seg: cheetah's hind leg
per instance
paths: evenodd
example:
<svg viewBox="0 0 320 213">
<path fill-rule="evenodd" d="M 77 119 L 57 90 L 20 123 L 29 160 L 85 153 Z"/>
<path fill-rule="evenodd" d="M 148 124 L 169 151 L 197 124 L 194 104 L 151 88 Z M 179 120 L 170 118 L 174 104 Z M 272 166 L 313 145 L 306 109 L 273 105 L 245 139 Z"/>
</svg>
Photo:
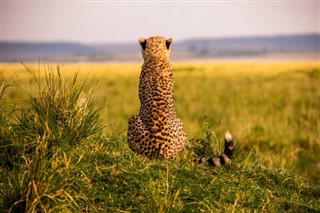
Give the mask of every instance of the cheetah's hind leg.
<svg viewBox="0 0 320 213">
<path fill-rule="evenodd" d="M 128 127 L 127 138 L 129 146 L 133 151 L 139 154 L 145 154 L 146 144 L 147 139 L 149 135 L 149 131 L 146 127 L 144 123 L 142 121 L 139 115 L 135 115 L 131 117 L 130 116 L 128 123 Z"/>
</svg>

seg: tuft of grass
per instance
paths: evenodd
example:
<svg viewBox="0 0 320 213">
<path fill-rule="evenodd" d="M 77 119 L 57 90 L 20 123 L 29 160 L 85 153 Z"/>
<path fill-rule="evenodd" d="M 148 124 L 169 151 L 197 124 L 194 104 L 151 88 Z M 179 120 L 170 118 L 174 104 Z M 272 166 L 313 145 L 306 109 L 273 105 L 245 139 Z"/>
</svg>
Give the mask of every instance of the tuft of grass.
<svg viewBox="0 0 320 213">
<path fill-rule="evenodd" d="M 75 182 L 75 178 L 80 174 L 70 172 L 71 158 L 65 153 L 73 147 L 78 146 L 82 143 L 99 138 L 103 127 L 99 115 L 91 98 L 91 92 L 87 93 L 84 92 L 84 82 L 79 84 L 77 72 L 72 78 L 68 79 L 62 78 L 59 65 L 56 70 L 50 69 L 45 74 L 45 85 L 43 86 L 40 80 L 34 73 L 26 67 L 37 86 L 38 90 L 38 96 L 30 96 L 28 101 L 20 106 L 13 112 L 7 113 L 1 110 L 0 116 L 1 125 L 0 139 L 1 167 L 2 172 L 0 192 L 3 209 L 12 212 L 44 212 L 51 211 L 80 210 L 76 200 L 85 200 L 87 197 L 82 195 L 76 182 L 81 182 L 81 178 Z M 2 78 L 0 84 L 4 85 Z M 3 94 L 4 90 L 3 88 L 0 93 Z"/>
<path fill-rule="evenodd" d="M 13 116 L 15 109 L 8 109 L 5 105 L 6 102 L 3 98 L 3 93 L 4 95 L 6 89 L 9 87 L 6 82 L 4 78 L 3 73 L 0 73 L 0 143 L 1 141 L 0 148 L 0 168 L 5 165 L 12 167 L 12 162 L 15 161 L 11 158 L 17 154 L 17 151 L 12 147 L 12 143 L 14 143 L 15 142 L 11 140 L 13 138 L 11 120 Z"/>
<path fill-rule="evenodd" d="M 91 91 L 88 93 L 83 92 L 85 84 L 85 81 L 79 84 L 77 72 L 70 79 L 62 79 L 60 68 L 58 65 L 56 70 L 52 70 L 45 71 L 45 85 L 43 86 L 40 80 L 33 71 L 26 67 L 32 77 L 32 81 L 34 81 L 39 89 L 37 97 L 30 95 L 28 102 L 24 105 L 15 113 L 16 117 L 15 122 L 10 126 L 8 131 L 2 137 L 7 136 L 3 140 L 9 143 L 1 152 L 6 154 L 2 157 L 9 168 L 16 162 L 19 164 L 23 157 L 27 156 L 29 153 L 33 153 L 37 144 L 37 140 L 45 135 L 49 150 L 48 155 L 52 156 L 51 150 L 55 147 L 63 147 L 67 149 L 80 143 L 92 136 L 99 137 L 103 126 L 91 97 Z"/>
<path fill-rule="evenodd" d="M 78 78 L 78 73 L 75 73 L 70 79 L 62 79 L 60 68 L 58 65 L 56 72 L 45 72 L 45 86 L 43 90 L 39 92 L 39 97 L 35 98 L 31 97 L 30 104 L 30 108 L 33 113 L 22 114 L 21 119 L 18 120 L 18 125 L 23 128 L 24 127 L 30 128 L 30 126 L 35 126 L 33 131 L 41 135 L 47 130 L 51 138 L 56 141 L 73 146 L 74 145 L 79 143 L 91 136 L 96 134 L 101 131 L 102 127 L 99 117 L 98 111 L 94 109 L 95 106 L 91 98 L 92 94 L 92 90 L 87 94 L 83 92 L 85 84 L 85 80 L 80 84 Z M 37 77 L 29 70 L 34 80 L 41 89 L 41 83 Z"/>
<path fill-rule="evenodd" d="M 48 142 L 44 136 L 38 142 L 34 152 L 30 157 L 29 161 L 21 168 L 14 168 L 10 171 L 6 172 L 7 176 L 1 177 L 6 180 L 2 185 L 0 193 L 3 198 L 2 203 L 3 210 L 8 210 L 8 212 L 39 212 L 56 211 L 79 210 L 74 193 L 78 191 L 78 188 L 74 182 L 75 177 L 70 176 L 70 157 L 67 157 L 64 152 L 56 152 L 50 160 L 47 159 L 48 151 Z"/>
</svg>

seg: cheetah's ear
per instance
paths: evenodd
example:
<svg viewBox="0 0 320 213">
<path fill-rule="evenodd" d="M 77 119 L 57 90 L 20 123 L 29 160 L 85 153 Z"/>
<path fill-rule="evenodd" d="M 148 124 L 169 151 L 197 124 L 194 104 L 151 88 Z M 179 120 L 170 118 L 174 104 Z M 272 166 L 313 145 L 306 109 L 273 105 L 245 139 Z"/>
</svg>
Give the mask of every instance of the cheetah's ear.
<svg viewBox="0 0 320 213">
<path fill-rule="evenodd" d="M 146 48 L 147 42 L 147 40 L 143 38 L 139 38 L 139 42 L 143 50 L 147 49 Z"/>
<path fill-rule="evenodd" d="M 170 47 L 172 43 L 173 39 L 172 41 L 172 38 L 166 40 L 166 45 L 167 49 L 170 49 Z"/>
</svg>

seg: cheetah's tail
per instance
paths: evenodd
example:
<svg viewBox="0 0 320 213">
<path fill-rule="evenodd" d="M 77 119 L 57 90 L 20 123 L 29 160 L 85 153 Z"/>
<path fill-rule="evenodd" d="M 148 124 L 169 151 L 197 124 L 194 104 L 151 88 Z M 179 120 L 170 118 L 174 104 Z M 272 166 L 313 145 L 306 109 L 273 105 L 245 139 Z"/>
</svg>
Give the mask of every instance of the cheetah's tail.
<svg viewBox="0 0 320 213">
<path fill-rule="evenodd" d="M 196 162 L 207 165 L 214 166 L 220 166 L 228 164 L 230 164 L 232 160 L 232 156 L 234 148 L 234 142 L 232 138 L 232 135 L 228 132 L 226 132 L 224 139 L 225 144 L 224 153 L 221 155 L 217 157 L 213 157 L 208 159 L 206 158 L 200 158 L 196 159 Z"/>
</svg>

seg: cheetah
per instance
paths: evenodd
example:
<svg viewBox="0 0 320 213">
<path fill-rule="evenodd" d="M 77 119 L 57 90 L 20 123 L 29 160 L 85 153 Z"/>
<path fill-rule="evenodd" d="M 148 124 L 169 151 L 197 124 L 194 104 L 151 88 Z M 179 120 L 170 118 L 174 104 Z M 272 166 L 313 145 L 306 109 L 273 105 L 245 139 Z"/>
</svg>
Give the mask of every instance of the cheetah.
<svg viewBox="0 0 320 213">
<path fill-rule="evenodd" d="M 150 158 L 157 158 L 172 159 L 176 158 L 185 147 L 187 143 L 187 138 L 182 121 L 176 115 L 174 100 L 174 84 L 172 67 L 169 61 L 172 44 L 172 39 L 167 39 L 157 36 L 146 39 L 142 38 L 138 39 L 142 49 L 142 53 L 144 61 L 139 81 L 139 89 L 140 109 L 139 114 L 130 117 L 128 123 L 128 129 L 127 136 L 129 147 L 135 152 L 146 156 Z M 221 156 L 208 159 L 202 158 L 198 158 L 194 161 L 214 166 L 224 165 L 231 162 L 234 142 L 230 133 L 226 133 L 225 138 L 225 151 Z"/>
</svg>

